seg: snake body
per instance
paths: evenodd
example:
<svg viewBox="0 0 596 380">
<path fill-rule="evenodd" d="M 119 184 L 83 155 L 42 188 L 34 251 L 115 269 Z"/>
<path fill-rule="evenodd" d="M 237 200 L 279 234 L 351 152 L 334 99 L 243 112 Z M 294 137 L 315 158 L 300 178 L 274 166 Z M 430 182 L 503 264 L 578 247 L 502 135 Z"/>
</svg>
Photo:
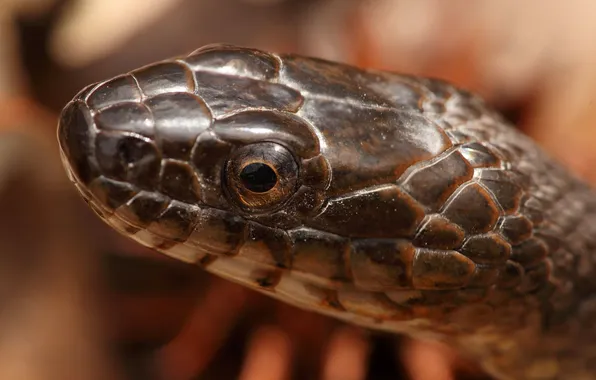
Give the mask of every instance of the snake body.
<svg viewBox="0 0 596 380">
<path fill-rule="evenodd" d="M 444 342 L 480 364 L 499 379 L 596 379 L 596 194 L 475 95 L 438 80 L 356 68 L 323 60 L 224 45 L 209 45 L 186 56 L 159 62 L 85 88 L 62 110 L 58 132 L 62 158 L 70 178 L 91 208 L 110 226 L 146 246 L 292 304 L 371 328 Z"/>
</svg>

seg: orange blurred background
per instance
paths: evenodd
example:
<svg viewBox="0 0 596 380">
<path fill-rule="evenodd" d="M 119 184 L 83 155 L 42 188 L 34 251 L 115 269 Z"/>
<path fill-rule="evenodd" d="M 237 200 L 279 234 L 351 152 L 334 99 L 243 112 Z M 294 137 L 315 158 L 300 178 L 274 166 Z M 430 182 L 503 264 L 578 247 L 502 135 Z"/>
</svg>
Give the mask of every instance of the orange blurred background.
<svg viewBox="0 0 596 380">
<path fill-rule="evenodd" d="M 0 0 L 0 247 L 0 378 L 9 380 L 84 379 L 243 379 L 315 379 L 338 380 L 389 379 L 483 379 L 483 375 L 441 346 L 369 333 L 274 301 L 142 248 L 106 228 L 86 207 L 70 187 L 59 162 L 55 136 L 57 116 L 62 106 L 83 86 L 160 59 L 189 52 L 207 43 L 223 42 L 269 50 L 304 54 L 370 67 L 443 78 L 479 93 L 557 158 L 587 180 L 596 182 L 591 166 L 596 158 L 596 128 L 592 127 L 596 118 L 596 25 L 593 21 L 596 4 L 587 1 L 525 0 L 450 0 Z"/>
</svg>

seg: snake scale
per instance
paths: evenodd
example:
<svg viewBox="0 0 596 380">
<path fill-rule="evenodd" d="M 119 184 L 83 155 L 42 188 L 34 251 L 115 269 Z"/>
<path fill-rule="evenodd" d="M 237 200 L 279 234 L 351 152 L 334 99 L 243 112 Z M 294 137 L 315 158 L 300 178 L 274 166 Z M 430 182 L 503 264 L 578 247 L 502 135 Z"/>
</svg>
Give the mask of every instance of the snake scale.
<svg viewBox="0 0 596 380">
<path fill-rule="evenodd" d="M 478 363 L 496 379 L 596 379 L 596 195 L 591 187 L 572 175 L 477 96 L 440 80 L 358 68 L 315 58 L 278 54 L 228 45 L 208 45 L 186 56 L 159 62 L 84 88 L 64 109 L 59 120 L 58 137 L 62 158 L 70 179 L 91 208 L 111 227 L 148 247 L 294 305 L 373 329 L 444 342 Z"/>
</svg>

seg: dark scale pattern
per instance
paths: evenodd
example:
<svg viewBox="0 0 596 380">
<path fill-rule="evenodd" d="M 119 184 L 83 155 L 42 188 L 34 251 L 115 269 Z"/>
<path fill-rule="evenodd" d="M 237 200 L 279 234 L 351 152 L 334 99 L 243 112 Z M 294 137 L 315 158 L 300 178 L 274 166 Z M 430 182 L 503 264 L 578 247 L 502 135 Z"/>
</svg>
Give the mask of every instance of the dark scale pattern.
<svg viewBox="0 0 596 380">
<path fill-rule="evenodd" d="M 504 268 L 499 271 L 499 277 L 497 281 L 498 286 L 503 289 L 515 288 L 520 284 L 524 271 L 523 267 L 518 263 L 512 260 L 508 260 L 505 264 Z"/>
<path fill-rule="evenodd" d="M 95 119 L 95 123 L 100 130 L 110 131 L 131 132 L 150 138 L 154 137 L 155 133 L 153 120 L 150 109 L 142 103 L 130 103 L 122 103 L 111 106 L 96 114 Z"/>
<path fill-rule="evenodd" d="M 94 179 L 100 175 L 99 165 L 95 156 L 95 138 L 97 131 L 93 128 L 89 128 L 93 123 L 91 112 L 83 102 L 79 100 L 74 100 L 70 105 L 61 112 L 61 124 L 70 126 L 64 129 L 59 135 L 59 142 L 62 149 L 62 157 L 72 162 L 71 167 L 69 170 L 73 179 L 81 182 L 82 184 L 87 185 Z"/>
<path fill-rule="evenodd" d="M 195 220 L 197 211 L 177 201 L 172 201 L 160 215 L 148 226 L 147 230 L 158 236 L 166 238 L 175 241 L 184 241 L 189 237 L 196 222 Z"/>
<path fill-rule="evenodd" d="M 465 255 L 470 258 L 476 263 L 498 265 L 504 263 L 509 258 L 511 249 L 509 244 L 498 234 L 494 233 L 489 233 L 484 235 L 475 235 L 468 238 L 462 247 L 461 252 Z"/>
<path fill-rule="evenodd" d="M 470 183 L 460 187 L 459 191 L 455 193 L 445 205 L 442 214 L 452 221 L 459 225 L 469 234 L 474 234 L 488 232 L 493 228 L 499 216 L 499 207 L 495 202 L 488 191 L 478 184 L 474 183 Z"/>
<path fill-rule="evenodd" d="M 131 224 L 140 228 L 145 228 L 162 213 L 169 203 L 170 199 L 159 194 L 158 193 L 142 191 L 128 201 L 125 206 L 118 209 L 118 215 L 124 220 Z"/>
<path fill-rule="evenodd" d="M 247 236 L 239 254 L 243 255 L 245 249 L 249 258 L 263 262 L 268 265 L 283 268 L 287 268 L 291 267 L 292 255 L 291 257 L 292 242 L 287 232 L 283 230 L 274 228 L 266 227 L 256 223 L 249 223 Z"/>
<path fill-rule="evenodd" d="M 255 108 L 276 109 L 293 112 L 297 110 L 302 103 L 302 97 L 299 93 L 281 85 L 244 78 L 233 77 L 233 82 L 229 75 L 213 75 L 209 73 L 197 72 L 196 77 L 198 88 L 198 93 L 202 98 L 211 100 L 209 104 L 211 110 L 216 117 L 221 117 L 225 115 L 240 111 L 246 108 Z"/>
<path fill-rule="evenodd" d="M 417 246 L 422 247 L 442 249 L 455 249 L 460 247 L 465 237 L 465 232 L 461 227 L 451 222 L 443 216 L 435 214 L 427 215 L 427 216 L 419 229 L 418 230 L 414 242 Z"/>
<path fill-rule="evenodd" d="M 164 62 L 148 66 L 141 69 L 137 70 L 132 73 L 144 97 L 153 97 L 161 94 L 184 93 L 194 92 L 195 86 L 193 75 L 184 65 L 176 62 Z"/>
<path fill-rule="evenodd" d="M 432 163 L 413 172 L 405 179 L 401 185 L 410 194 L 421 203 L 433 211 L 438 211 L 452 193 L 462 184 L 470 180 L 473 176 L 473 171 L 469 164 L 458 151 L 453 151 L 444 157 Z"/>
<path fill-rule="evenodd" d="M 511 259 L 525 267 L 531 267 L 541 262 L 547 255 L 549 249 L 542 239 L 532 237 L 513 247 L 511 257 Z"/>
<path fill-rule="evenodd" d="M 198 219 L 191 234 L 186 242 L 191 245 L 213 253 L 230 254 L 236 254 L 245 240 L 248 228 L 247 222 L 243 219 L 232 213 L 220 210 L 209 208 L 204 208 L 198 214 Z"/>
<path fill-rule="evenodd" d="M 498 168 L 502 165 L 501 159 L 497 156 L 490 149 L 483 145 L 477 142 L 474 142 L 461 145 L 458 150 L 473 168 L 490 167 Z"/>
<path fill-rule="evenodd" d="M 102 176 L 95 179 L 89 186 L 89 190 L 101 206 L 107 206 L 108 210 L 112 210 L 116 209 L 125 203 L 135 195 L 137 191 L 134 187 L 124 182 L 114 181 Z"/>
<path fill-rule="evenodd" d="M 475 264 L 463 255 L 454 251 L 445 251 L 422 249 L 418 249 L 416 253 L 412 267 L 412 280 L 414 288 L 421 289 L 456 289 L 466 286 L 475 270 Z"/>
<path fill-rule="evenodd" d="M 208 45 L 197 50 L 184 59 L 184 62 L 190 66 L 192 70 L 199 72 L 202 71 L 212 71 L 230 74 L 232 71 L 235 75 L 264 81 L 274 81 L 278 75 L 280 63 L 278 59 L 267 53 L 256 51 L 252 54 L 246 54 L 245 50 L 234 46 Z"/>
<path fill-rule="evenodd" d="M 160 154 L 153 143 L 149 140 L 130 133 L 99 132 L 95 140 L 95 148 L 96 158 L 100 168 L 104 175 L 115 180 L 125 181 L 141 188 L 149 190 L 154 189 L 157 185 L 159 181 L 159 172 L 161 160 Z"/>
<path fill-rule="evenodd" d="M 289 233 L 292 240 L 292 269 L 298 271 L 333 280 L 342 281 L 349 281 L 352 277 L 351 270 L 345 266 L 348 261 L 346 257 L 350 252 L 350 247 L 349 240 L 343 237 L 336 235 L 330 235 L 325 239 L 320 239 L 320 231 L 311 229 L 302 228 L 294 230 L 290 230 Z"/>
<path fill-rule="evenodd" d="M 510 177 L 508 172 L 504 170 L 479 170 L 475 176 L 480 184 L 487 188 L 498 202 L 505 214 L 513 214 L 518 208 L 523 194 L 521 186 L 516 183 Z"/>
<path fill-rule="evenodd" d="M 503 218 L 499 226 L 499 230 L 500 234 L 508 240 L 512 244 L 518 244 L 531 236 L 532 234 L 533 225 L 529 219 L 521 215 L 511 215 Z"/>
<path fill-rule="evenodd" d="M 357 68 L 316 59 L 274 54 L 226 45 L 213 45 L 197 50 L 189 56 L 163 61 L 84 89 L 65 108 L 60 119 L 59 140 L 64 162 L 70 177 L 92 209 L 113 228 L 168 255 L 203 266 L 208 270 L 310 309 L 334 313 L 345 320 L 395 332 L 431 334 L 474 358 L 497 378 L 532 379 L 595 379 L 596 374 L 585 372 L 595 357 L 596 319 L 596 196 L 591 188 L 577 180 L 474 95 L 442 81 Z M 243 192 L 258 208 L 240 204 L 225 170 L 238 154 L 243 163 L 269 161 L 279 180 L 262 196 Z M 274 154 L 276 145 L 289 154 Z"/>
<path fill-rule="evenodd" d="M 483 290 L 490 289 L 496 282 L 501 271 L 503 267 L 499 265 L 500 266 L 490 265 L 484 265 L 480 264 L 475 266 L 475 270 L 472 277 L 469 282 L 467 286 L 472 289 Z M 481 294 L 485 295 L 484 293 Z"/>
<path fill-rule="evenodd" d="M 93 109 L 97 110 L 113 106 L 125 105 L 128 103 L 137 104 L 141 101 L 142 95 L 140 90 L 137 86 L 133 76 L 129 75 L 124 75 L 105 82 L 101 86 L 94 88 L 92 92 L 86 96 L 86 103 Z"/>
<path fill-rule="evenodd" d="M 302 158 L 307 159 L 314 157 L 320 153 L 319 144 L 317 137 L 308 124 L 293 115 L 284 113 L 263 111 L 248 111 L 229 116 L 216 121 L 213 126 L 213 132 L 221 139 L 233 144 L 247 144 L 265 141 L 273 141 L 282 142 L 290 148 L 297 155 Z"/>
<path fill-rule="evenodd" d="M 384 239 L 369 239 L 361 240 L 357 239 L 352 242 L 352 247 L 349 261 L 351 265 L 351 270 L 355 285 L 362 289 L 377 291 L 389 290 L 396 288 L 407 288 L 412 286 L 413 276 L 412 271 L 415 253 L 414 247 L 406 240 Z"/>
<path fill-rule="evenodd" d="M 222 155 L 229 156 L 233 148 L 232 145 L 218 138 L 216 134 L 209 130 L 198 137 L 191 153 L 191 164 L 196 170 L 199 181 L 201 187 L 202 201 L 207 204 L 220 207 L 226 202 L 223 199 L 221 188 L 222 188 L 221 175 L 224 163 L 220 160 Z"/>
<path fill-rule="evenodd" d="M 200 196 L 200 185 L 197 177 L 192 167 L 184 162 L 169 160 L 165 160 L 162 164 L 161 174 L 159 183 L 161 192 L 169 197 L 191 204 L 195 204 L 199 202 Z"/>
<path fill-rule="evenodd" d="M 186 93 L 174 93 L 172 94 L 163 94 L 147 99 L 146 104 L 153 116 L 155 132 L 156 136 L 155 140 L 163 155 L 167 157 L 183 160 L 189 160 L 192 148 L 198 136 L 206 130 L 211 125 L 212 119 L 211 114 L 202 100 L 194 95 Z"/>
<path fill-rule="evenodd" d="M 391 238 L 412 236 L 424 215 L 422 208 L 416 201 L 402 191 L 396 186 L 385 186 L 380 188 L 339 198 L 331 199 L 324 210 L 311 221 L 307 223 L 310 227 L 322 229 L 341 235 L 346 235 L 356 237 L 387 237 Z"/>
</svg>

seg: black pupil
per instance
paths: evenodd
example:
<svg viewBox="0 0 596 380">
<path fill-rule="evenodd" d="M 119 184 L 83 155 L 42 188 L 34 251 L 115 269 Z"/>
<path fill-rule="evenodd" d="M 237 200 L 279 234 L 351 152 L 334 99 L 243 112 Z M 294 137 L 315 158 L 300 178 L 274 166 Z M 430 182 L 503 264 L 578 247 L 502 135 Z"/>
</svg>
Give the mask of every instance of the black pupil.
<svg viewBox="0 0 596 380">
<path fill-rule="evenodd" d="M 274 170 L 269 166 L 263 163 L 251 163 L 243 168 L 240 174 L 240 178 L 243 184 L 248 190 L 259 193 L 267 192 L 275 186 L 277 182 L 277 176 Z"/>
</svg>

